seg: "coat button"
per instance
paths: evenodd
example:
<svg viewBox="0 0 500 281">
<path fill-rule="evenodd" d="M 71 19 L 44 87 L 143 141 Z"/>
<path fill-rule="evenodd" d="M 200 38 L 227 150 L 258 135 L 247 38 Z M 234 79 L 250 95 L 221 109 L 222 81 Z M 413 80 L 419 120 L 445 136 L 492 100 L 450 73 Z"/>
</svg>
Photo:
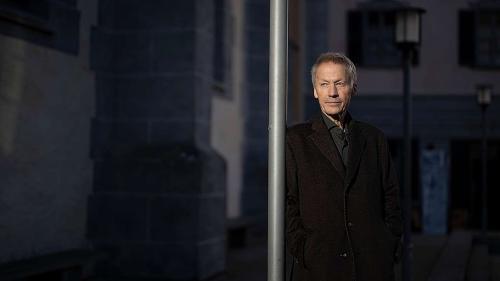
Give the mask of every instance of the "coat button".
<svg viewBox="0 0 500 281">
<path fill-rule="evenodd" d="M 348 226 L 351 227 L 354 225 L 350 222 L 348 222 Z"/>
<path fill-rule="evenodd" d="M 340 256 L 345 258 L 346 256 L 347 258 L 347 253 L 343 252 L 345 253 L 341 253 Z"/>
</svg>

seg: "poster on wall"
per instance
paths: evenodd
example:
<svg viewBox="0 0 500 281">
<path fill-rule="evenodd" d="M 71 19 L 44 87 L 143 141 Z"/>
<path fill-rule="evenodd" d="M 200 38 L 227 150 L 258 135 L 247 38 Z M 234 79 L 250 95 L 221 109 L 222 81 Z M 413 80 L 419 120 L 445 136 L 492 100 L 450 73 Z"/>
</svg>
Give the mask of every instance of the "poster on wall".
<svg viewBox="0 0 500 281">
<path fill-rule="evenodd" d="M 429 146 L 421 150 L 421 176 L 422 198 L 422 214 L 423 232 L 429 234 L 444 234 L 447 232 L 448 190 L 448 163 L 446 149 Z"/>
</svg>

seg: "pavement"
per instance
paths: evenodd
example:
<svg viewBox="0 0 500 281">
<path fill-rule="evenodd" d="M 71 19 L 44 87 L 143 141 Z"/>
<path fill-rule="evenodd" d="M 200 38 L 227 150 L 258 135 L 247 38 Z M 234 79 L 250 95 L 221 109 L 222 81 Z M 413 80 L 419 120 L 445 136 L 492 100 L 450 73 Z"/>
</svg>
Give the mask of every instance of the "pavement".
<svg viewBox="0 0 500 281">
<path fill-rule="evenodd" d="M 490 265 L 493 270 L 490 272 L 492 273 L 491 278 L 492 281 L 500 281 L 500 255 L 495 255 L 497 256 L 492 256 L 490 260 Z"/>
<path fill-rule="evenodd" d="M 477 234 L 473 232 L 456 231 L 446 235 L 434 235 L 416 234 L 412 235 L 413 246 L 413 256 L 412 271 L 413 281 L 427 281 L 436 280 L 445 281 L 449 280 L 488 281 L 500 281 L 500 234 L 492 234 L 489 238 L 499 241 L 497 249 L 488 251 L 488 246 L 475 242 Z M 265 281 L 267 277 L 267 244 L 265 237 L 249 235 L 247 247 L 238 249 L 228 249 L 227 258 L 227 271 L 211 280 L 216 281 Z M 395 266 L 396 281 L 401 281 L 401 263 Z"/>
<path fill-rule="evenodd" d="M 445 235 L 412 234 L 413 246 L 412 281 L 500 281 L 500 233 L 489 233 L 488 238 L 489 243 L 485 244 L 477 240 L 478 234 L 470 231 L 458 231 Z M 255 234 L 250 232 L 245 248 L 231 248 L 227 250 L 226 263 L 226 271 L 210 279 L 209 281 L 267 281 L 267 239 L 264 233 Z M 401 281 L 401 263 L 395 266 L 396 281 Z M 126 281 L 123 279 L 108 279 L 96 278 L 91 281 Z"/>
<path fill-rule="evenodd" d="M 227 271 L 222 275 L 214 279 L 214 281 L 263 281 L 267 279 L 267 246 L 265 238 L 259 237 L 249 237 L 248 245 L 244 248 L 240 249 L 229 249 L 227 255 Z M 444 246 L 447 239 L 447 235 L 416 235 L 413 237 L 414 247 L 414 281 L 426 281 Z M 395 274 L 397 277 L 397 281 L 401 280 L 401 263 L 395 267 Z"/>
</svg>

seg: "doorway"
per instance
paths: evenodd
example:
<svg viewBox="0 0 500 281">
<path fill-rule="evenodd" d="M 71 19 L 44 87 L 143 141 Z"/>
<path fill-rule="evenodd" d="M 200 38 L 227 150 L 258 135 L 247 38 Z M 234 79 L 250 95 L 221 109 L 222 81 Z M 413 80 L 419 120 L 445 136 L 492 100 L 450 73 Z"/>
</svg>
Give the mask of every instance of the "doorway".
<svg viewBox="0 0 500 281">
<path fill-rule="evenodd" d="M 450 186 L 450 225 L 451 229 L 467 228 L 472 229 L 481 229 L 482 207 L 481 162 L 481 140 L 452 140 L 450 150 L 451 169 Z M 500 140 L 497 139 L 488 141 L 487 198 L 488 230 L 500 230 L 500 220 L 495 219 L 495 214 L 500 213 L 500 204 L 494 200 L 500 196 L 500 174 L 498 169 L 500 158 Z"/>
</svg>

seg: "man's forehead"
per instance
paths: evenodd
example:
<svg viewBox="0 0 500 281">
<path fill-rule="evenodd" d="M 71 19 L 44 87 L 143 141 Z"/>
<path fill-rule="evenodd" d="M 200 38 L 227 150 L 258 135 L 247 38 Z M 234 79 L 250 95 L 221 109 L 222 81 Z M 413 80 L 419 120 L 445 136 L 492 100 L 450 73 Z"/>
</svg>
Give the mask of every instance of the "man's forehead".
<svg viewBox="0 0 500 281">
<path fill-rule="evenodd" d="M 318 65 L 316 72 L 316 78 L 320 79 L 322 78 L 317 76 L 320 76 L 334 74 L 344 75 L 345 77 L 343 78 L 347 78 L 347 70 L 345 66 L 345 65 L 328 61 L 322 63 Z M 336 66 L 340 67 L 343 71 L 337 73 L 337 70 L 340 70 L 335 68 L 338 67 Z"/>
<path fill-rule="evenodd" d="M 331 61 L 326 61 L 324 62 L 320 62 L 322 63 L 318 64 L 317 69 L 328 67 L 339 67 L 345 70 L 346 70 L 346 66 L 344 64 L 338 63 Z"/>
</svg>

